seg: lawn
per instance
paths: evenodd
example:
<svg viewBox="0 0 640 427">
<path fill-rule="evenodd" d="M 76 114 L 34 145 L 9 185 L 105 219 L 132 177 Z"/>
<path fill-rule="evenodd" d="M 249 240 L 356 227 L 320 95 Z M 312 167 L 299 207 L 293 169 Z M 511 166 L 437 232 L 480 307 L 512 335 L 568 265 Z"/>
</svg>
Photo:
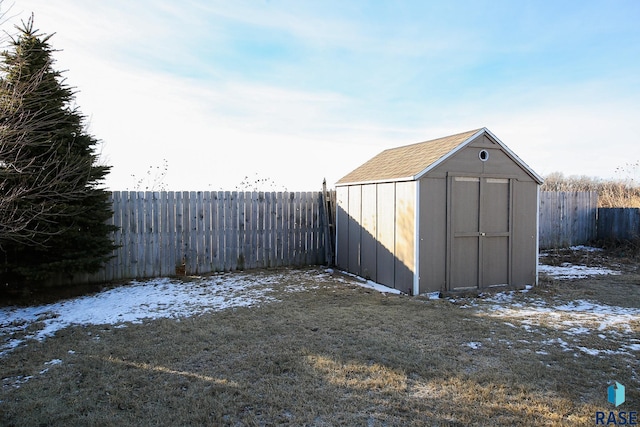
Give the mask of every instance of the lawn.
<svg viewBox="0 0 640 427">
<path fill-rule="evenodd" d="M 0 425 L 133 425 L 308 425 L 321 426 L 344 425 L 384 426 L 405 425 L 594 425 L 596 411 L 640 411 L 640 274 L 637 264 L 584 249 L 553 252 L 541 258 L 545 272 L 539 286 L 528 290 L 494 292 L 476 297 L 451 297 L 436 299 L 398 295 L 367 288 L 358 280 L 321 267 L 229 273 L 185 280 L 163 279 L 127 284 L 89 296 L 36 306 L 0 308 Z M 617 408 L 607 402 L 607 387 L 616 381 L 626 385 L 626 402 Z"/>
</svg>

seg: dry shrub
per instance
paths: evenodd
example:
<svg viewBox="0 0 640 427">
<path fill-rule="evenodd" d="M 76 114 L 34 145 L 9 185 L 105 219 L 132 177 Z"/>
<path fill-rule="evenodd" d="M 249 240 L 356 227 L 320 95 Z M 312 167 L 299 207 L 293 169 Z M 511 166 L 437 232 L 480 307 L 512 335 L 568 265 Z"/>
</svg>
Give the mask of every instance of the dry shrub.
<svg viewBox="0 0 640 427">
<path fill-rule="evenodd" d="M 598 194 L 598 207 L 609 208 L 640 208 L 640 184 L 636 180 L 631 178 L 616 180 L 607 180 L 586 176 L 573 176 L 565 177 L 561 172 L 554 172 L 546 177 L 541 189 L 543 191 L 596 191 Z"/>
</svg>

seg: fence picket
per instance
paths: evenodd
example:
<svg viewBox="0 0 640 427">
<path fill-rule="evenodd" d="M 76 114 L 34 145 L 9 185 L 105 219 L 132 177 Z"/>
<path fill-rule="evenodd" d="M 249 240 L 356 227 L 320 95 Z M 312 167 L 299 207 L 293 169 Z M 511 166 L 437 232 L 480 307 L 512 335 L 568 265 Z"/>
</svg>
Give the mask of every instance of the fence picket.
<svg viewBox="0 0 640 427">
<path fill-rule="evenodd" d="M 76 278 L 75 283 L 163 276 L 177 274 L 195 274 L 261 267 L 292 266 L 324 262 L 325 243 L 323 218 L 320 212 L 320 192 L 314 192 L 180 192 L 147 192 L 123 191 L 111 193 L 113 215 L 109 222 L 119 228 L 113 234 L 113 241 L 119 247 L 113 251 L 113 258 L 106 263 L 103 270 L 95 274 Z"/>
<path fill-rule="evenodd" d="M 162 192 L 163 196 L 162 198 L 163 206 L 162 214 L 163 218 L 163 234 L 162 245 L 164 256 L 162 262 L 162 275 L 172 275 L 176 273 L 175 268 L 175 218 L 174 214 L 175 200 L 173 192 Z"/>
<path fill-rule="evenodd" d="M 635 240 L 640 238 L 640 208 L 598 208 L 598 239 L 605 240 Z"/>
<path fill-rule="evenodd" d="M 540 192 L 539 243 L 541 249 L 566 247 L 588 243 L 596 238 L 597 192 Z"/>
<path fill-rule="evenodd" d="M 276 210 L 275 219 L 276 223 L 275 230 L 275 266 L 282 266 L 284 263 L 284 255 L 283 228 L 284 220 L 285 216 L 283 212 L 284 207 L 283 196 L 283 192 L 278 192 L 276 195 L 275 212 Z"/>
<path fill-rule="evenodd" d="M 274 266 L 275 245 L 274 244 L 275 224 L 274 198 L 275 194 L 270 192 L 264 194 L 265 198 L 265 252 L 266 256 L 265 261 L 265 267 L 269 268 Z"/>
<path fill-rule="evenodd" d="M 326 245 L 330 243 L 329 225 L 325 222 L 335 214 L 329 208 L 325 214 L 320 192 L 285 192 L 269 193 L 247 192 L 146 192 L 124 191 L 112 193 L 113 216 L 108 222 L 120 228 L 112 234 L 114 242 L 118 247 L 101 272 L 75 278 L 74 283 L 117 280 L 180 274 L 195 274 L 261 267 L 292 266 L 323 263 L 327 261 Z M 637 238 L 640 233 L 640 209 L 597 209 L 597 192 L 572 193 L 556 192 L 540 192 L 539 233 L 540 248 L 545 249 L 584 244 L 595 239 L 620 239 Z M 334 193 L 329 191 L 328 200 L 335 200 Z"/>
</svg>

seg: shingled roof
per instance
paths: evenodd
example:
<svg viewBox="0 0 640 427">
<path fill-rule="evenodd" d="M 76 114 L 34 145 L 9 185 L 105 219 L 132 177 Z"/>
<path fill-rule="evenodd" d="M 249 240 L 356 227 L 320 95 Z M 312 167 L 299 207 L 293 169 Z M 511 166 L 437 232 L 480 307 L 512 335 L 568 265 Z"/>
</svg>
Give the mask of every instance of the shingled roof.
<svg viewBox="0 0 640 427">
<path fill-rule="evenodd" d="M 385 150 L 339 180 L 336 184 L 354 183 L 378 181 L 394 181 L 403 179 L 408 180 L 412 179 L 425 169 L 442 158 L 482 129 L 478 129 L 462 133 L 415 144 Z"/>
<path fill-rule="evenodd" d="M 432 140 L 386 150 L 377 155 L 339 180 L 336 185 L 409 180 L 417 179 L 425 173 L 465 146 L 478 136 L 484 133 L 488 135 L 502 147 L 512 159 L 518 163 L 541 183 L 542 179 L 513 153 L 486 128 L 481 128 Z"/>
</svg>

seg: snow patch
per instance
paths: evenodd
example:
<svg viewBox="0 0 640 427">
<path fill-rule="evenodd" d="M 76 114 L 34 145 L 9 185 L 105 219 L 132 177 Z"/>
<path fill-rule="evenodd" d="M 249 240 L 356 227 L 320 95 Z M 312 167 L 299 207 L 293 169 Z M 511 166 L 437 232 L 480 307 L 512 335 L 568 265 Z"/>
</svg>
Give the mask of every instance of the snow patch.
<svg viewBox="0 0 640 427">
<path fill-rule="evenodd" d="M 356 279 L 353 283 L 357 284 L 359 286 L 377 291 L 381 293 L 398 294 L 402 293 L 400 290 L 388 287 L 370 280 L 368 280 L 354 274 L 344 271 L 340 271 L 340 273 L 353 278 Z"/>
<path fill-rule="evenodd" d="M 0 358 L 29 339 L 42 340 L 71 325 L 112 325 L 116 327 L 125 327 L 127 323 L 141 323 L 145 320 L 161 318 L 171 318 L 178 319 L 234 307 L 253 306 L 266 301 L 275 301 L 269 294 L 273 291 L 268 285 L 279 281 L 284 277 L 280 274 L 258 275 L 250 273 L 227 273 L 183 281 L 167 278 L 160 278 L 142 282 L 134 281 L 127 285 L 93 295 L 76 298 L 52 304 L 25 308 L 11 307 L 0 308 Z M 308 281 L 309 273 L 302 271 L 291 271 L 286 273 L 288 281 Z M 287 287 L 287 291 L 296 292 L 306 290 L 304 286 L 295 285 Z M 99 335 L 91 339 L 100 340 Z"/>
<path fill-rule="evenodd" d="M 430 292 L 432 293 L 427 293 L 426 295 L 429 300 L 437 300 L 441 298 L 441 296 L 440 292 Z"/>
<path fill-rule="evenodd" d="M 617 275 L 622 274 L 618 271 L 617 271 L 602 267 L 592 267 L 577 265 L 573 265 L 569 263 L 564 263 L 559 266 L 553 266 L 541 264 L 538 267 L 538 271 L 560 280 L 586 278 L 591 276 L 604 275 Z"/>
<path fill-rule="evenodd" d="M 469 342 L 464 344 L 462 344 L 472 349 L 477 349 L 481 348 L 482 344 L 479 342 Z"/>
<path fill-rule="evenodd" d="M 578 246 L 572 246 L 568 249 L 575 251 L 597 252 L 603 251 L 603 249 L 601 248 L 592 247 L 588 246 L 580 245 L 576 245 Z"/>
</svg>

